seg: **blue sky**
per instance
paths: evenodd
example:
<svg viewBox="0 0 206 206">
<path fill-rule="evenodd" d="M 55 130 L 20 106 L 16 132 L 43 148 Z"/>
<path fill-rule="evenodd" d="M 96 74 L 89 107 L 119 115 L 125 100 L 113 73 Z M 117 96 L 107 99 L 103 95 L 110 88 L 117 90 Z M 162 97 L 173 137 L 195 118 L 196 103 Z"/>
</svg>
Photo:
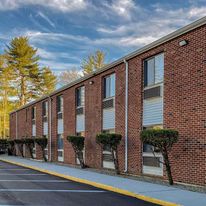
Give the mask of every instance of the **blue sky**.
<svg viewBox="0 0 206 206">
<path fill-rule="evenodd" d="M 158 1 L 152 0 L 104 0 L 100 1 L 96 0 L 0 0 L 0 52 L 2 52 L 6 45 L 14 37 L 22 35 L 28 36 L 32 45 L 38 48 L 38 53 L 41 58 L 41 65 L 49 66 L 53 71 L 58 72 L 75 67 L 79 68 L 82 59 L 86 57 L 95 50 L 100 49 L 106 52 L 106 61 L 110 62 L 139 48 L 169 33 L 206 15 L 206 0 L 162 0 Z"/>
</svg>

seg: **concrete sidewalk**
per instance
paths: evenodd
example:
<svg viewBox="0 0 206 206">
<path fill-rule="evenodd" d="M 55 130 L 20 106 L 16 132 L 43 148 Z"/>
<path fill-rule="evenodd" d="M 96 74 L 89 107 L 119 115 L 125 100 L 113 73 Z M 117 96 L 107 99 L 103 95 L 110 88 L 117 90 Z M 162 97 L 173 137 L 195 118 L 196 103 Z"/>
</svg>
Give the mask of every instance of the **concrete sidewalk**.
<svg viewBox="0 0 206 206">
<path fill-rule="evenodd" d="M 132 195 L 144 199 L 149 201 L 158 203 L 160 199 L 159 203 L 163 205 L 176 205 L 171 203 L 176 203 L 177 205 L 192 206 L 206 206 L 206 194 L 184 190 L 174 187 L 172 187 L 156 184 L 140 181 L 130 179 L 121 177 L 107 175 L 98 173 L 91 171 L 74 168 L 67 166 L 63 166 L 52 163 L 39 162 L 37 161 L 11 156 L 1 155 L 0 160 L 14 163 L 18 164 L 43 171 L 43 170 L 48 173 L 64 177 L 75 181 L 84 183 L 114 191 L 124 194 Z"/>
</svg>

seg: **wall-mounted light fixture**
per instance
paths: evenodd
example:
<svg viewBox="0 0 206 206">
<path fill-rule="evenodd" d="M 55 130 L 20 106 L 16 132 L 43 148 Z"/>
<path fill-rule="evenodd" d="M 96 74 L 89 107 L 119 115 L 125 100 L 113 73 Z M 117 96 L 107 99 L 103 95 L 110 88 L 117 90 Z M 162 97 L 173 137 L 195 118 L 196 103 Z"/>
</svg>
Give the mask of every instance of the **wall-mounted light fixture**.
<svg viewBox="0 0 206 206">
<path fill-rule="evenodd" d="M 188 44 L 188 41 L 187 40 L 183 40 L 179 42 L 179 46 L 184 46 Z"/>
<path fill-rule="evenodd" d="M 89 81 L 90 86 L 91 85 L 94 84 L 94 81 Z"/>
</svg>

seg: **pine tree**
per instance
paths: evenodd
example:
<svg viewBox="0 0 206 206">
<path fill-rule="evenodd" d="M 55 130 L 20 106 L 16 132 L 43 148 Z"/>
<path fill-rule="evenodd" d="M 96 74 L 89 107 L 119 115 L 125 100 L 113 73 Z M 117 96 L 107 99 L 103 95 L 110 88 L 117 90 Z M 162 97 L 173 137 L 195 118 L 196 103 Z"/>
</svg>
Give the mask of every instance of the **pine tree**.
<svg viewBox="0 0 206 206">
<path fill-rule="evenodd" d="M 38 85 L 40 94 L 39 95 L 49 94 L 50 93 L 55 90 L 56 85 L 57 81 L 57 79 L 55 75 L 54 75 L 49 67 L 43 67 L 40 71 L 40 84 Z"/>
<path fill-rule="evenodd" d="M 94 71 L 103 67 L 104 65 L 105 67 L 105 53 L 102 51 L 98 50 L 93 54 L 89 55 L 87 58 L 82 61 L 81 67 L 83 70 L 84 75 L 88 74 Z"/>
<path fill-rule="evenodd" d="M 10 97 L 15 95 L 15 90 L 12 84 L 12 79 L 13 79 L 12 75 L 11 68 L 8 67 L 7 64 L 5 55 L 0 55 L 0 137 L 6 138 L 7 135 L 8 137 L 9 131 L 9 114 L 14 108 L 15 107 L 15 103 Z"/>
<path fill-rule="evenodd" d="M 13 70 L 14 77 L 15 81 L 15 86 L 17 90 L 17 93 L 19 100 L 20 107 L 21 106 L 25 104 L 29 101 L 38 97 L 38 86 L 40 73 L 38 63 L 39 58 L 36 53 L 37 53 L 37 49 L 36 49 L 29 45 L 29 42 L 27 37 L 17 37 L 13 39 L 12 39 L 11 43 L 7 46 L 6 53 L 7 58 L 9 67 Z"/>
</svg>

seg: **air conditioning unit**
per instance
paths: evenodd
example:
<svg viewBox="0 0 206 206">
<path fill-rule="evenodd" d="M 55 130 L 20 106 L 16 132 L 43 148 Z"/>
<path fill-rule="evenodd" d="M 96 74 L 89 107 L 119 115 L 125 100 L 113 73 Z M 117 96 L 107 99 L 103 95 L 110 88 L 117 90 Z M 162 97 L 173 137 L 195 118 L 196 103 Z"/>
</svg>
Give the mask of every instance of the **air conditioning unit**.
<svg viewBox="0 0 206 206">
<path fill-rule="evenodd" d="M 104 100 L 103 103 L 103 109 L 112 108 L 114 107 L 114 99 L 112 98 L 113 99 Z"/>
<path fill-rule="evenodd" d="M 59 118 L 57 119 L 62 119 L 63 117 L 63 116 L 62 112 L 59 112 L 57 116 Z"/>
<path fill-rule="evenodd" d="M 161 90 L 161 86 L 157 86 L 155 87 L 154 87 L 147 89 L 144 90 L 144 99 L 147 99 L 157 97 L 161 97 L 162 96 L 161 93 L 162 93 Z"/>
<path fill-rule="evenodd" d="M 76 115 L 80 115 L 84 113 L 84 108 L 82 107 L 78 107 L 80 108 L 76 108 Z"/>
</svg>

